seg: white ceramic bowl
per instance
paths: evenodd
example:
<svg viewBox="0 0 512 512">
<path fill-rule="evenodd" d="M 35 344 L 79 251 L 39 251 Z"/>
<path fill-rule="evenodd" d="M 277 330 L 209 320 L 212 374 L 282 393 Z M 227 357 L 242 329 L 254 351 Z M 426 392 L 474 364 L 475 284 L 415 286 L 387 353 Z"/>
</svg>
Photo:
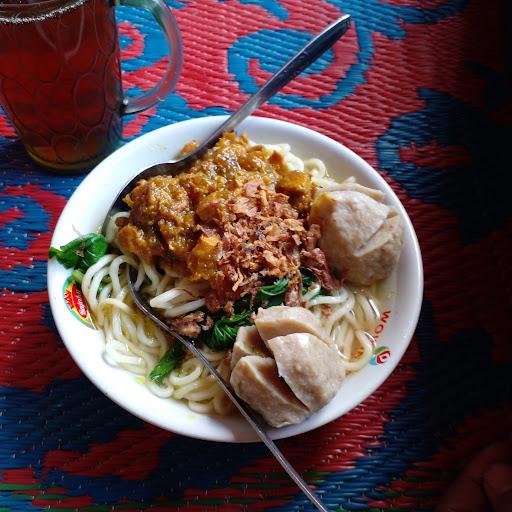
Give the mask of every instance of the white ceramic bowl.
<svg viewBox="0 0 512 512">
<path fill-rule="evenodd" d="M 362 184 L 382 190 L 386 193 L 386 202 L 398 208 L 405 224 L 405 242 L 396 273 L 396 295 L 388 314 L 377 327 L 378 346 L 371 364 L 345 380 L 337 396 L 326 406 L 301 424 L 269 430 L 271 437 L 277 439 L 296 435 L 324 425 L 351 410 L 380 386 L 396 366 L 408 346 L 418 319 L 423 291 L 422 261 L 416 236 L 409 218 L 395 194 L 375 170 L 349 149 L 329 138 L 309 129 L 285 122 L 261 117 L 250 117 L 236 131 L 246 133 L 257 143 L 290 143 L 293 152 L 302 158 L 318 157 L 324 161 L 332 176 L 341 178 L 353 175 Z M 74 302 L 74 314 L 64 300 L 66 280 L 71 272 L 53 260 L 48 263 L 48 285 L 51 308 L 58 330 L 72 357 L 89 379 L 107 396 L 124 408 L 140 418 L 170 431 L 196 438 L 229 442 L 249 442 L 259 440 L 241 417 L 236 414 L 226 417 L 192 413 L 185 404 L 169 399 L 156 398 L 136 377 L 125 370 L 112 367 L 103 359 L 104 345 L 101 333 L 87 325 L 86 312 L 73 290 L 68 290 L 68 302 Z M 141 170 L 175 156 L 185 143 L 195 138 L 201 140 L 223 121 L 224 117 L 219 116 L 191 120 L 167 126 L 146 134 L 122 147 L 98 165 L 83 181 L 69 200 L 57 224 L 52 240 L 52 246 L 60 246 L 75 238 L 77 232 L 84 234 L 98 230 L 114 198 L 127 181 Z"/>
</svg>

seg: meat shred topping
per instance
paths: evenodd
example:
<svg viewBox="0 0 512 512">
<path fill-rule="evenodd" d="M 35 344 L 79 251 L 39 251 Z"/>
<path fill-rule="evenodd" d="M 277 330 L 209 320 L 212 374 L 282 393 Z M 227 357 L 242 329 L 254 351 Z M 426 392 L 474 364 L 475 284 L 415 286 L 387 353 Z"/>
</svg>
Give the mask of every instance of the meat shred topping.
<svg viewBox="0 0 512 512">
<path fill-rule="evenodd" d="M 308 226 L 307 220 L 314 191 L 309 174 L 288 170 L 280 154 L 261 145 L 251 146 L 247 138 L 230 133 L 223 136 L 220 141 L 188 170 L 176 176 L 159 176 L 141 181 L 124 200 L 131 208 L 130 218 L 119 226 L 118 243 L 124 249 L 134 253 L 146 262 L 169 266 L 194 281 L 208 281 L 211 290 L 206 297 L 206 306 L 211 313 L 223 309 L 230 312 L 234 301 L 248 294 L 254 295 L 263 284 L 287 277 L 291 284 L 287 299 L 290 303 L 298 303 L 301 295 L 300 273 L 301 253 L 311 262 L 312 269 L 329 288 L 325 258 L 316 244 L 319 235 L 317 226 Z"/>
</svg>

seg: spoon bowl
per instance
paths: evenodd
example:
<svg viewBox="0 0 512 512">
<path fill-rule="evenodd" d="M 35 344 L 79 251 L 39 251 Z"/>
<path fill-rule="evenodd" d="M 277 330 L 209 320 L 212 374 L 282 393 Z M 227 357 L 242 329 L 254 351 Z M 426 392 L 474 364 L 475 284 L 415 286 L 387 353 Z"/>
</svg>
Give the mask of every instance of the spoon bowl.
<svg viewBox="0 0 512 512">
<path fill-rule="evenodd" d="M 106 234 L 110 220 L 116 213 L 125 209 L 124 198 L 140 180 L 159 175 L 176 175 L 186 169 L 206 151 L 215 145 L 223 133 L 231 131 L 240 123 L 318 58 L 340 38 L 350 28 L 350 15 L 345 15 L 325 29 L 305 46 L 293 57 L 251 97 L 194 150 L 182 158 L 149 167 L 130 180 L 116 198 L 103 224 L 102 233 Z M 329 511 L 287 460 L 266 432 L 263 421 L 232 391 L 230 384 L 226 382 L 204 355 L 197 349 L 192 341 L 180 335 L 174 331 L 156 315 L 145 299 L 134 287 L 134 272 L 127 269 L 127 277 L 131 294 L 137 308 L 178 342 L 185 346 L 209 371 L 233 403 L 283 468 L 315 507 L 322 512 Z"/>
<path fill-rule="evenodd" d="M 117 196 L 109 210 L 102 227 L 102 233 L 105 233 L 110 219 L 114 214 L 127 209 L 123 199 L 134 187 L 139 181 L 160 175 L 176 175 L 185 170 L 206 151 L 215 145 L 223 133 L 231 131 L 316 60 L 347 32 L 351 24 L 351 16 L 346 14 L 328 26 L 308 43 L 280 69 L 253 95 L 237 110 L 233 113 L 196 148 L 183 157 L 154 165 L 139 173 L 126 184 Z"/>
</svg>

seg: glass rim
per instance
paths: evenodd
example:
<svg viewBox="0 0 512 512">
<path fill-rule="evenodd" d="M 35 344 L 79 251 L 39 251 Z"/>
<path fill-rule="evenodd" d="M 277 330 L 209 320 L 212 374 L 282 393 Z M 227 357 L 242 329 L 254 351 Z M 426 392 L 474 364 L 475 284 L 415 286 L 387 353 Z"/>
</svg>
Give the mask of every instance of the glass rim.
<svg viewBox="0 0 512 512">
<path fill-rule="evenodd" d="M 4 22 L 18 24 L 37 21 L 41 21 L 64 13 L 79 6 L 84 4 L 88 0 L 39 0 L 39 1 L 28 3 L 0 3 L 0 23 Z"/>
</svg>

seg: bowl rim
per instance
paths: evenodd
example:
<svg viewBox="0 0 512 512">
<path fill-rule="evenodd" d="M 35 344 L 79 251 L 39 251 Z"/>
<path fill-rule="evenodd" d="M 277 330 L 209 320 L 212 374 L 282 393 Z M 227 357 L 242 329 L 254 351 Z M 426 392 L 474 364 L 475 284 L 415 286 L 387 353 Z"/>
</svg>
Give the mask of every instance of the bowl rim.
<svg viewBox="0 0 512 512">
<path fill-rule="evenodd" d="M 354 161 L 372 175 L 381 185 L 388 199 L 392 198 L 394 205 L 399 211 L 404 223 L 404 234 L 410 236 L 412 256 L 412 273 L 416 279 L 414 294 L 410 301 L 411 305 L 410 315 L 404 325 L 404 332 L 400 333 L 401 343 L 394 351 L 393 361 L 386 364 L 384 371 L 379 372 L 365 391 L 356 400 L 348 399 L 348 405 L 338 414 L 330 415 L 327 419 L 309 428 L 301 429 L 293 433 L 287 433 L 290 427 L 276 429 L 268 428 L 270 438 L 277 439 L 292 437 L 318 428 L 346 414 L 378 389 L 391 374 L 401 360 L 412 339 L 419 317 L 422 303 L 424 282 L 422 258 L 419 244 L 413 225 L 402 203 L 380 173 L 353 151 L 341 143 L 323 134 L 309 128 L 291 122 L 260 116 L 250 116 L 241 124 L 262 123 L 269 123 L 287 130 L 298 130 L 328 145 L 333 144 L 349 158 Z M 109 385 L 97 379 L 93 371 L 85 365 L 83 359 L 74 351 L 64 335 L 64 326 L 67 322 L 61 314 L 62 310 L 60 303 L 56 300 L 53 264 L 53 260 L 48 260 L 47 279 L 50 308 L 59 334 L 69 354 L 85 375 L 103 394 L 125 410 L 142 420 L 169 431 L 189 437 L 220 442 L 261 442 L 255 435 L 229 438 L 212 435 L 208 432 L 192 433 L 184 429 L 174 429 L 164 422 L 148 417 L 144 411 L 130 405 L 126 398 L 112 392 Z M 146 133 L 130 141 L 103 160 L 86 176 L 70 197 L 60 215 L 52 235 L 51 245 L 54 246 L 60 224 L 66 218 L 71 207 L 73 197 L 81 190 L 87 188 L 110 163 L 150 144 L 150 140 L 169 130 L 180 128 L 188 128 L 192 125 L 206 123 L 222 122 L 229 116 L 221 115 L 195 118 L 164 126 Z M 125 183 L 118 187 L 120 191 Z M 292 426 L 298 427 L 303 423 Z"/>
</svg>

